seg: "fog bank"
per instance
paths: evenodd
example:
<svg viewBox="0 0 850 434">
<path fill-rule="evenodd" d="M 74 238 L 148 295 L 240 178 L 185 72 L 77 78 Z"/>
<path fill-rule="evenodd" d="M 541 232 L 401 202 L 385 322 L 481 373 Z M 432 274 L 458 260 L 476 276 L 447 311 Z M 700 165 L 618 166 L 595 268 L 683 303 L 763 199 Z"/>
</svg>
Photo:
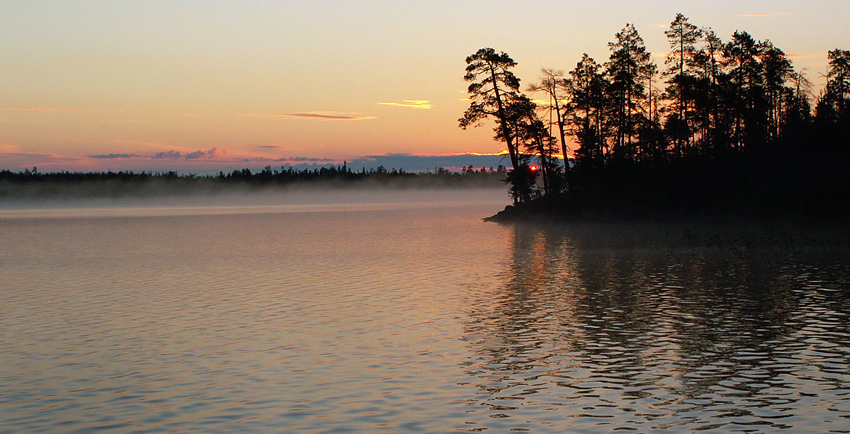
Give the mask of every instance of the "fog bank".
<svg viewBox="0 0 850 434">
<path fill-rule="evenodd" d="M 124 196 L 53 197 L 33 196 L 0 199 L 0 218 L 33 218 L 51 216 L 64 216 L 112 215 L 116 216 L 222 214 L 259 213 L 266 212 L 308 212 L 313 211 L 415 208 L 419 206 L 457 206 L 465 204 L 487 205 L 495 211 L 509 203 L 509 198 L 504 188 L 428 188 L 406 189 L 387 187 L 356 188 L 352 187 L 339 188 L 308 186 L 288 186 L 280 188 L 251 189 L 247 188 L 229 188 L 225 191 L 198 191 L 192 194 L 168 194 Z"/>
</svg>

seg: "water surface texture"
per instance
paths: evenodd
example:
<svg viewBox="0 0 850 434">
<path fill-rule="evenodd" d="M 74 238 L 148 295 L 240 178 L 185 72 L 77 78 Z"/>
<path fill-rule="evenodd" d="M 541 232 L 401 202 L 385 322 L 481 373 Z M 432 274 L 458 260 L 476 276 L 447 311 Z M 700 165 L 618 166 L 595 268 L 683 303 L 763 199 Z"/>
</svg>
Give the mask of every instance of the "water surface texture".
<svg viewBox="0 0 850 434">
<path fill-rule="evenodd" d="M 699 235 L 687 228 L 614 225 L 503 226 L 479 220 L 499 209 L 499 203 L 430 202 L 302 207 L 218 207 L 0 211 L 0 431 L 5 432 L 357 432 L 610 432 L 616 430 L 640 432 L 850 432 L 850 267 L 840 248 L 776 237 L 760 243 L 746 235 Z"/>
</svg>

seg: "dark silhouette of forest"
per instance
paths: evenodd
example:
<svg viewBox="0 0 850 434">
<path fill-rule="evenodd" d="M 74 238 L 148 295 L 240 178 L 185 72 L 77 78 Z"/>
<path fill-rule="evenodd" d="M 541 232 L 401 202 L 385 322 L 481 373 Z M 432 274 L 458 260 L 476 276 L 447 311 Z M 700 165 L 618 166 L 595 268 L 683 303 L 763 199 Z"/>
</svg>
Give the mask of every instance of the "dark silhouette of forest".
<svg viewBox="0 0 850 434">
<path fill-rule="evenodd" d="M 691 24 L 686 16 L 678 13 L 666 32 L 671 49 L 663 66 L 655 65 L 634 25 L 628 24 L 609 43 L 610 57 L 601 64 L 586 54 L 568 73 L 543 68 L 541 80 L 523 90 L 512 70 L 517 63 L 506 53 L 483 47 L 465 60 L 470 106 L 459 120 L 460 128 L 481 125 L 486 119 L 495 121 L 495 138 L 505 143 L 512 163 L 505 177 L 515 204 L 494 218 L 507 220 L 532 216 L 563 217 L 643 217 L 689 215 L 794 216 L 798 215 L 841 216 L 850 197 L 850 50 L 829 50 L 825 87 L 815 96 L 805 71 L 796 71 L 787 55 L 768 40 L 756 40 L 746 31 L 736 31 L 726 43 L 711 30 Z M 567 155 L 572 144 L 570 159 L 562 160 L 554 155 Z M 531 96 L 550 101 L 546 104 L 535 103 Z"/>
<path fill-rule="evenodd" d="M 0 171 L 0 199 L 43 197 L 106 197 L 148 195 L 172 195 L 283 188 L 289 186 L 307 186 L 345 188 L 365 187 L 370 188 L 390 187 L 397 188 L 460 188 L 491 187 L 499 185 L 505 177 L 505 168 L 475 168 L 469 165 L 458 172 L 436 167 L 433 171 L 412 173 L 399 169 L 378 168 L 353 170 L 344 163 L 343 165 L 304 169 L 266 167 L 262 170 L 253 172 L 249 169 L 235 170 L 228 173 L 220 172 L 216 175 L 181 174 L 173 171 L 159 172 L 108 171 L 104 172 L 39 172 L 37 168 L 16 172 L 5 170 Z"/>
</svg>

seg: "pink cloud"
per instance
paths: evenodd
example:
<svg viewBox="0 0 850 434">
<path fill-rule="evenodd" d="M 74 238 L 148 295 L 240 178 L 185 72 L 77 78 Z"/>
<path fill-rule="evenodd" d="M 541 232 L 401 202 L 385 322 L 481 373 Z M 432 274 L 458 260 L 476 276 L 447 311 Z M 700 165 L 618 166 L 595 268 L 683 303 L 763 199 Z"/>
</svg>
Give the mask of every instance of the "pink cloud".
<svg viewBox="0 0 850 434">
<path fill-rule="evenodd" d="M 357 113 L 345 113 L 325 111 L 315 111 L 317 112 L 294 113 L 247 113 L 242 116 L 271 117 L 287 117 L 307 119 L 330 120 L 363 120 L 376 118 L 373 116 L 361 116 Z"/>
</svg>

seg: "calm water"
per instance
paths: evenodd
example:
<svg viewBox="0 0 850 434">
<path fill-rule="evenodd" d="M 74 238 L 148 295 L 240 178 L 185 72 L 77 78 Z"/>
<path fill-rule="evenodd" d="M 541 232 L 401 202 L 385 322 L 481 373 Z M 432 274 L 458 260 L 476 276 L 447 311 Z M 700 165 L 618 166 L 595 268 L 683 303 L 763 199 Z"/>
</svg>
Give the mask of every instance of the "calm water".
<svg viewBox="0 0 850 434">
<path fill-rule="evenodd" d="M 850 432 L 850 260 L 834 238 L 791 239 L 781 234 L 730 234 L 729 230 L 611 225 L 503 226 L 479 221 L 503 205 L 503 192 L 495 201 L 390 203 L 245 207 L 209 206 L 0 211 L 0 432 L 366 432 L 555 432 L 735 432 Z"/>
</svg>

